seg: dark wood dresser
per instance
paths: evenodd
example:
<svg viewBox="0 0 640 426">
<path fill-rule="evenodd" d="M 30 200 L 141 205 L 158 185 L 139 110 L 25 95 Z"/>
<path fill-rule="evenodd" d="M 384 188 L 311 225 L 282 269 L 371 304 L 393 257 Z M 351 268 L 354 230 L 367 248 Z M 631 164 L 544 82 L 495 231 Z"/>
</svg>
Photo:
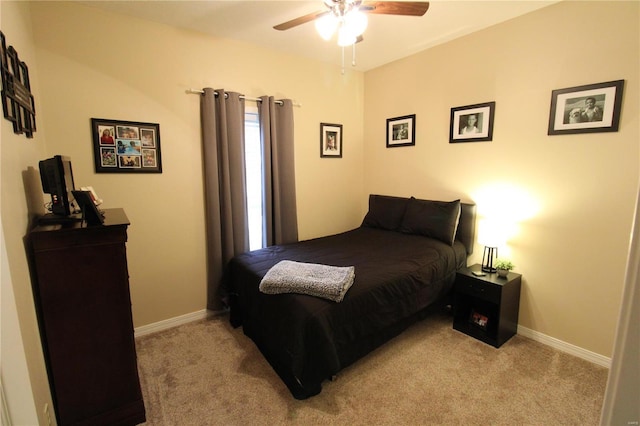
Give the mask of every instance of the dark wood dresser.
<svg viewBox="0 0 640 426">
<path fill-rule="evenodd" d="M 106 209 L 104 224 L 88 227 L 82 222 L 38 226 L 30 232 L 29 238 L 34 274 L 33 287 L 43 347 L 58 425 L 134 425 L 145 422 L 145 411 L 138 374 L 132 317 L 126 253 L 127 229 L 129 222 L 123 209 Z"/>
</svg>

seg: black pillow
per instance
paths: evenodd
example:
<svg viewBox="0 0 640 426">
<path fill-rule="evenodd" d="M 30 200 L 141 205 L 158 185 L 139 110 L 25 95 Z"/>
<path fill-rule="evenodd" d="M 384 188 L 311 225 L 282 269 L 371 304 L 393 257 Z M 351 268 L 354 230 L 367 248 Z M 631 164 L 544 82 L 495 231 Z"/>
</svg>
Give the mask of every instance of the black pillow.
<svg viewBox="0 0 640 426">
<path fill-rule="evenodd" d="M 405 214 L 400 228 L 400 232 L 421 235 L 437 239 L 451 245 L 453 245 L 461 211 L 460 200 L 456 200 L 451 202 L 424 200 L 416 199 L 412 197 L 408 202 Z"/>
<path fill-rule="evenodd" d="M 371 194 L 369 198 L 369 210 L 363 221 L 362 226 L 366 227 L 377 228 L 394 231 L 398 229 L 402 222 L 409 199 L 407 198 L 379 195 Z"/>
</svg>

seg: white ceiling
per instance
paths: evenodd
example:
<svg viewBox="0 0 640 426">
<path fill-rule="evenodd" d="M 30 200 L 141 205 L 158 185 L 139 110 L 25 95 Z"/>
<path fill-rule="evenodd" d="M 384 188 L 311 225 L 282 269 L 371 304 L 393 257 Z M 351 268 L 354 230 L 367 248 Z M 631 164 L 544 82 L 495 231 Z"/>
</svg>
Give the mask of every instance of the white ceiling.
<svg viewBox="0 0 640 426">
<path fill-rule="evenodd" d="M 240 1 L 141 0 L 137 1 L 78 1 L 86 5 L 169 25 L 201 32 L 217 37 L 238 40 L 322 61 L 340 65 L 342 61 L 341 49 L 334 40 L 327 42 L 319 37 L 312 22 L 284 31 L 273 30 L 273 26 L 307 14 L 325 9 L 322 0 L 306 1 L 270 1 L 266 0 Z M 558 0 L 436 0 L 430 2 L 429 10 L 423 17 L 379 15 L 369 14 L 369 25 L 364 35 L 364 41 L 356 45 L 356 70 L 365 71 L 407 56 L 453 39 L 510 19 L 557 2 Z M 348 47 L 345 51 L 346 67 L 351 67 L 352 50 Z"/>
</svg>

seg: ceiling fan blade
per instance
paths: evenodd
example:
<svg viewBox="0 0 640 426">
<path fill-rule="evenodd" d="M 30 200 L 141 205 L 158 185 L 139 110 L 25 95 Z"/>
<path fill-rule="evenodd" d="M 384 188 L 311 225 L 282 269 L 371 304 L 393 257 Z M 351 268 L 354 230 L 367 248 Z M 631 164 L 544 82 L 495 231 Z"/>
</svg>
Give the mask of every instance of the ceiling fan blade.
<svg viewBox="0 0 640 426">
<path fill-rule="evenodd" d="M 328 13 L 327 11 L 320 11 L 305 15 L 275 26 L 273 28 L 280 31 L 284 31 L 297 26 L 314 20 Z"/>
<path fill-rule="evenodd" d="M 367 13 L 376 14 L 396 15 L 415 16 L 423 16 L 427 11 L 429 7 L 429 2 L 397 1 L 365 1 L 360 6 L 360 10 Z M 287 30 L 305 23 L 310 22 L 324 15 L 330 13 L 330 11 L 320 11 L 308 14 L 280 24 L 273 27 L 275 29 L 281 31 Z"/>
<path fill-rule="evenodd" d="M 363 5 L 359 6 L 361 11 L 373 14 L 401 15 L 412 16 L 423 16 L 427 11 L 429 7 L 429 2 L 416 2 L 394 1 L 365 1 Z"/>
</svg>

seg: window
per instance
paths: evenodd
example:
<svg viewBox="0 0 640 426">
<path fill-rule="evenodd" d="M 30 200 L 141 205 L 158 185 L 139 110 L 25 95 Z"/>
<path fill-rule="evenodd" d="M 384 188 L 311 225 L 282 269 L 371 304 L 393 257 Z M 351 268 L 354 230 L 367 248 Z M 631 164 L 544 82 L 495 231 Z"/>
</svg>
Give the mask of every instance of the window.
<svg viewBox="0 0 640 426">
<path fill-rule="evenodd" d="M 263 174 L 262 159 L 262 150 L 257 107 L 247 107 L 245 111 L 245 169 L 247 192 L 247 202 L 250 250 L 255 250 L 263 247 L 263 185 L 262 178 Z"/>
</svg>

